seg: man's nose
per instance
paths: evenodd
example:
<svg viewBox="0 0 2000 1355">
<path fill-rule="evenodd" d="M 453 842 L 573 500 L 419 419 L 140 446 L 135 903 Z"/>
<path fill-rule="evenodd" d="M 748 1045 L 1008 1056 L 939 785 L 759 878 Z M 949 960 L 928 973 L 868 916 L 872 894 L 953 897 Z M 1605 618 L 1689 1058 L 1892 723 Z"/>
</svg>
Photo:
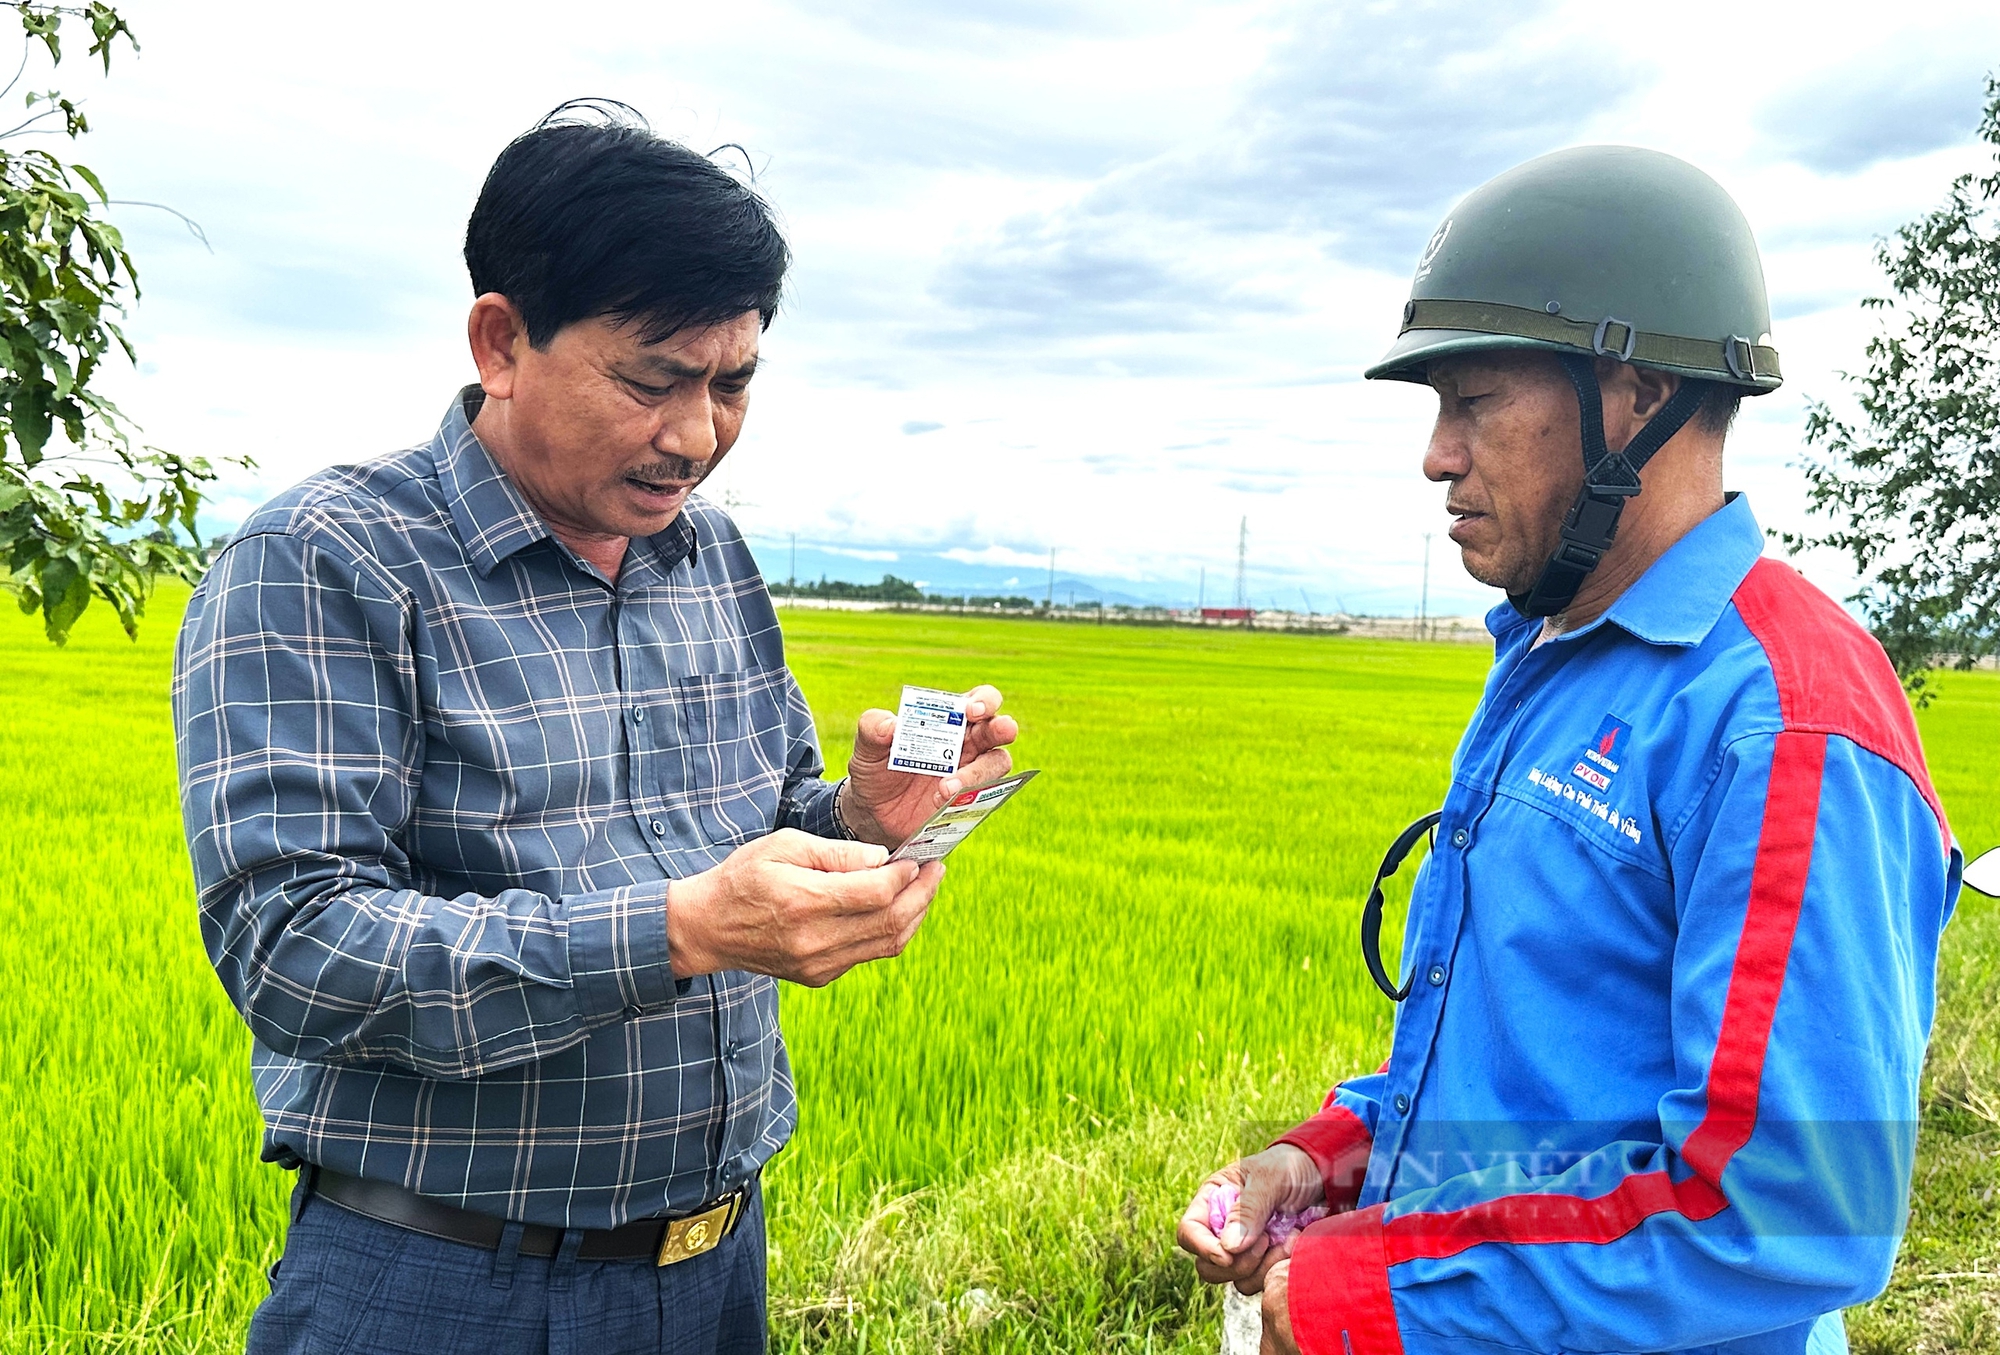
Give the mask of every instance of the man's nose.
<svg viewBox="0 0 2000 1355">
<path fill-rule="evenodd" d="M 652 441 L 653 448 L 663 455 L 676 456 L 699 463 L 706 463 L 715 455 L 719 442 L 715 424 L 713 404 L 705 387 L 683 399 L 672 401 L 664 407 Z"/>
<path fill-rule="evenodd" d="M 1471 463 L 1469 448 L 1460 432 L 1441 418 L 1434 427 L 1423 461 L 1423 474 L 1433 482 L 1457 481 L 1469 474 Z"/>
</svg>

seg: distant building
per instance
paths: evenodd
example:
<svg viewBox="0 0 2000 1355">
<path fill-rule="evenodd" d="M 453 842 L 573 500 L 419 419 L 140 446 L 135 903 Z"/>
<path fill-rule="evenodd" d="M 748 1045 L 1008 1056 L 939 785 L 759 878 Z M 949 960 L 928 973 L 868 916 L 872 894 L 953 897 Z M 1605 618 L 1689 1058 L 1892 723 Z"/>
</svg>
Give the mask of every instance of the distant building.
<svg viewBox="0 0 2000 1355">
<path fill-rule="evenodd" d="M 1248 621 L 1254 616 L 1251 608 L 1218 608 L 1204 607 L 1199 610 L 1202 620 Z"/>
</svg>

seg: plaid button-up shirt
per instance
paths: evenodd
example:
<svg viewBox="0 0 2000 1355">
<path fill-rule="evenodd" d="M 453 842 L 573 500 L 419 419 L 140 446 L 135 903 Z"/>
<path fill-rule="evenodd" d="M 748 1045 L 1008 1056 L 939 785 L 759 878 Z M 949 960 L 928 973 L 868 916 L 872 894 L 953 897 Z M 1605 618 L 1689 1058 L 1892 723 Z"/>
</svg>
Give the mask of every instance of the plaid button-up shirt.
<svg viewBox="0 0 2000 1355">
<path fill-rule="evenodd" d="M 668 965 L 666 884 L 719 863 L 735 846 L 784 826 L 841 837 L 809 710 L 787 668 L 769 595 L 740 534 L 722 511 L 695 498 L 666 532 L 632 542 L 615 586 L 556 540 L 470 431 L 478 390 L 463 392 L 428 446 L 315 475 L 252 515 L 196 590 L 179 641 L 174 689 L 183 804 L 206 945 L 225 989 L 253 1032 L 252 1072 L 267 1127 L 264 1156 L 397 1183 L 463 1207 L 533 1223 L 596 1228 L 689 1208 L 750 1178 L 788 1139 L 797 1108 L 771 978 L 736 972 L 678 980 Z"/>
</svg>

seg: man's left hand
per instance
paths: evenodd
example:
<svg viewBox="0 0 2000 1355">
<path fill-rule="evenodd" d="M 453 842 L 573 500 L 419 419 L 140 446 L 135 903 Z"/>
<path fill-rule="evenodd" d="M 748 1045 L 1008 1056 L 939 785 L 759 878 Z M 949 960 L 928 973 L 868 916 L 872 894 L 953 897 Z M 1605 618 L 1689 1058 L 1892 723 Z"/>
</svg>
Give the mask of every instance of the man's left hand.
<svg viewBox="0 0 2000 1355">
<path fill-rule="evenodd" d="M 1274 1265 L 1264 1276 L 1262 1295 L 1262 1334 L 1259 1355 L 1299 1355 L 1299 1349 L 1293 1334 L 1288 1302 L 1289 1257 Z"/>
<path fill-rule="evenodd" d="M 981 685 L 968 692 L 967 729 L 958 772 L 942 778 L 889 770 L 888 761 L 897 721 L 893 712 L 873 708 L 860 716 L 846 785 L 838 807 L 843 823 L 857 837 L 895 850 L 909 839 L 938 809 L 963 790 L 983 786 L 1008 774 L 1013 764 L 1006 747 L 1019 735 L 1016 720 L 1000 714 L 1001 694 L 991 685 Z"/>
</svg>

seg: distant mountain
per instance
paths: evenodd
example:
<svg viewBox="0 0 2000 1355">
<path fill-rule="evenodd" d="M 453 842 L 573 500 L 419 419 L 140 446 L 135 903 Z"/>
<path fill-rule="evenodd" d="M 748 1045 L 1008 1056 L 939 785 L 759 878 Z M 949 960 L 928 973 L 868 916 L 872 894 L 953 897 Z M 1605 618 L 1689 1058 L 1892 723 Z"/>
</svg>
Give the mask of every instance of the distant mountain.
<svg viewBox="0 0 2000 1355">
<path fill-rule="evenodd" d="M 1019 595 L 1038 601 L 1051 596 L 1058 605 L 1099 601 L 1105 605 L 1193 607 L 1200 601 L 1211 607 L 1233 605 L 1234 580 L 1209 571 L 1205 595 L 1198 599 L 1199 573 L 1185 579 L 1137 580 L 1057 570 L 1052 587 L 1047 570 L 968 563 L 930 552 L 899 548 L 863 546 L 830 548 L 799 541 L 795 555 L 790 541 L 749 538 L 750 547 L 768 583 L 777 591 L 795 571 L 801 585 L 824 578 L 859 584 L 879 582 L 886 573 L 914 582 L 927 594 L 986 596 Z M 1370 589 L 1353 581 L 1278 576 L 1252 569 L 1249 580 L 1249 601 L 1256 608 L 1403 616 L 1414 615 L 1418 603 L 1417 588 Z M 1478 615 L 1492 605 L 1497 596 L 1486 590 L 1440 583 L 1434 570 L 1430 601 L 1431 615 Z"/>
</svg>

